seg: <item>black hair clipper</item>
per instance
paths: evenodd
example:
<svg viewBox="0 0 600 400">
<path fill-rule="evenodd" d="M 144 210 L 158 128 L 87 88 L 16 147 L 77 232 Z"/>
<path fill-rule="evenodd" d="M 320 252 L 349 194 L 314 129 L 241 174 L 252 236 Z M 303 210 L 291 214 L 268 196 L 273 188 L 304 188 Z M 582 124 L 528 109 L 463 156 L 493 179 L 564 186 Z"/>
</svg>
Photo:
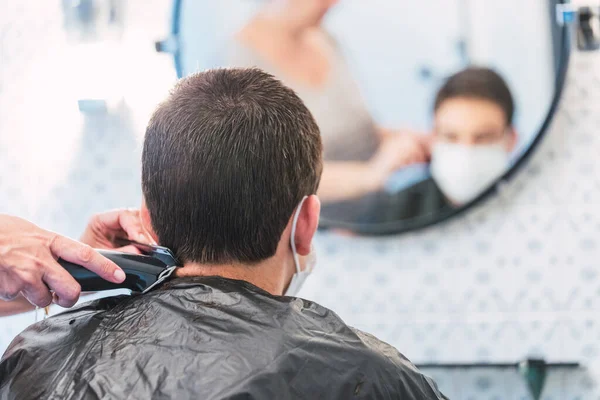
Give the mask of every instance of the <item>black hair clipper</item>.
<svg viewBox="0 0 600 400">
<path fill-rule="evenodd" d="M 80 285 L 83 292 L 91 292 L 118 289 L 129 289 L 135 292 L 145 293 L 169 277 L 178 265 L 176 258 L 170 250 L 164 247 L 147 245 L 123 239 L 118 239 L 118 245 L 134 245 L 142 254 L 142 255 L 108 250 L 96 250 L 102 255 L 117 264 L 126 274 L 126 280 L 119 284 L 104 280 L 93 272 L 79 265 L 59 259 L 58 263 L 70 273 Z"/>
</svg>

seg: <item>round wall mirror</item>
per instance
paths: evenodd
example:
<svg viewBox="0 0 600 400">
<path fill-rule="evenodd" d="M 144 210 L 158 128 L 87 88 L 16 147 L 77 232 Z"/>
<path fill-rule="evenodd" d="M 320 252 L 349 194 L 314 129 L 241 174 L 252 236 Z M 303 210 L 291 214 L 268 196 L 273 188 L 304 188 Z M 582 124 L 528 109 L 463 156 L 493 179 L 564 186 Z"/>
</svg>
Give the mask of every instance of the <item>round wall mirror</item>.
<svg viewBox="0 0 600 400">
<path fill-rule="evenodd" d="M 176 0 L 173 6 L 172 29 L 174 41 L 163 43 L 163 49 L 173 49 L 176 72 L 181 77 L 202 69 L 227 66 L 258 67 L 274 75 L 296 91 L 310 109 L 321 130 L 324 149 L 324 171 L 319 193 L 322 203 L 321 228 L 361 234 L 394 234 L 434 224 L 462 212 L 494 191 L 498 182 L 509 178 L 533 151 L 549 123 L 562 89 L 569 52 L 567 30 L 556 22 L 555 11 L 558 1 L 426 0 L 416 2 L 345 0 L 341 1 L 257 0 Z"/>
</svg>

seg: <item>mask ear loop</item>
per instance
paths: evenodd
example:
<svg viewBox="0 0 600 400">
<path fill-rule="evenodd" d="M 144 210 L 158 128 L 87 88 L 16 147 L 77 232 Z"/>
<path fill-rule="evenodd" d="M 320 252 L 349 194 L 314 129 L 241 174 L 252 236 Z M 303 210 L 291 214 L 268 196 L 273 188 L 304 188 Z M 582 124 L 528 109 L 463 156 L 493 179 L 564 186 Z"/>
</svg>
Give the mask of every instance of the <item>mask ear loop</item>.
<svg viewBox="0 0 600 400">
<path fill-rule="evenodd" d="M 293 256 L 296 269 L 296 272 L 299 273 L 301 272 L 299 259 L 295 244 L 295 236 L 297 224 L 302 206 L 304 202 L 308 196 L 304 196 L 298 206 L 295 213 L 292 221 L 292 225 L 290 239 L 290 244 L 293 252 Z"/>
</svg>

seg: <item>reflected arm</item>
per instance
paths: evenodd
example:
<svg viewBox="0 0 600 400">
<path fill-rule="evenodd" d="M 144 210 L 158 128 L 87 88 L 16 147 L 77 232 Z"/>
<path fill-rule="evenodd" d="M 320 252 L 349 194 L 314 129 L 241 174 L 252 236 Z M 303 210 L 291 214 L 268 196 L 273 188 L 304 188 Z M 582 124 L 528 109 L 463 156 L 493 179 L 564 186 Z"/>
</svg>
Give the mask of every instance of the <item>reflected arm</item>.
<svg viewBox="0 0 600 400">
<path fill-rule="evenodd" d="M 333 202 L 360 197 L 370 192 L 376 191 L 382 186 L 386 175 L 385 171 L 374 168 L 372 164 L 368 162 L 325 162 L 322 177 L 317 195 L 325 202 Z"/>
<path fill-rule="evenodd" d="M 4 301 L 0 300 L 0 317 L 4 317 L 22 313 L 34 310 L 35 306 L 28 302 L 24 297 L 20 295 L 19 297 L 12 301 Z"/>
<path fill-rule="evenodd" d="M 412 131 L 395 132 L 387 129 L 378 128 L 378 133 L 381 138 L 381 143 L 377 151 L 368 162 L 325 162 L 320 187 L 318 193 L 319 197 L 325 202 L 341 201 L 360 197 L 368 193 L 376 191 L 382 188 L 386 180 L 393 172 L 410 165 L 429 162 L 431 144 L 430 146 L 431 135 L 418 134 Z"/>
</svg>

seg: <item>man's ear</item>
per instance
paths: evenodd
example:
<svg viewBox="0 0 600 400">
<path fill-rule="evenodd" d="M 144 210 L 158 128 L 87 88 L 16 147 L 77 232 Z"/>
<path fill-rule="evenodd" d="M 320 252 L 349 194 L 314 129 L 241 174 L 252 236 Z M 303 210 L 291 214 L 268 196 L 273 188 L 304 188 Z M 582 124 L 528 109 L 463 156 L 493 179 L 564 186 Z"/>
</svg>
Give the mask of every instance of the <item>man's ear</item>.
<svg viewBox="0 0 600 400">
<path fill-rule="evenodd" d="M 315 195 L 310 195 L 304 201 L 298 219 L 296 227 L 295 237 L 294 239 L 297 253 L 302 256 L 306 256 L 310 253 L 312 240 L 318 227 L 320 211 L 320 199 Z"/>
<path fill-rule="evenodd" d="M 507 134 L 506 150 L 510 153 L 514 150 L 517 144 L 518 140 L 518 135 L 514 127 L 510 126 L 508 129 Z"/>
<path fill-rule="evenodd" d="M 147 207 L 145 201 L 142 201 L 142 204 L 140 210 L 140 215 L 142 226 L 146 233 L 157 243 L 158 243 L 158 238 L 152 227 L 152 225 L 150 215 Z"/>
</svg>

